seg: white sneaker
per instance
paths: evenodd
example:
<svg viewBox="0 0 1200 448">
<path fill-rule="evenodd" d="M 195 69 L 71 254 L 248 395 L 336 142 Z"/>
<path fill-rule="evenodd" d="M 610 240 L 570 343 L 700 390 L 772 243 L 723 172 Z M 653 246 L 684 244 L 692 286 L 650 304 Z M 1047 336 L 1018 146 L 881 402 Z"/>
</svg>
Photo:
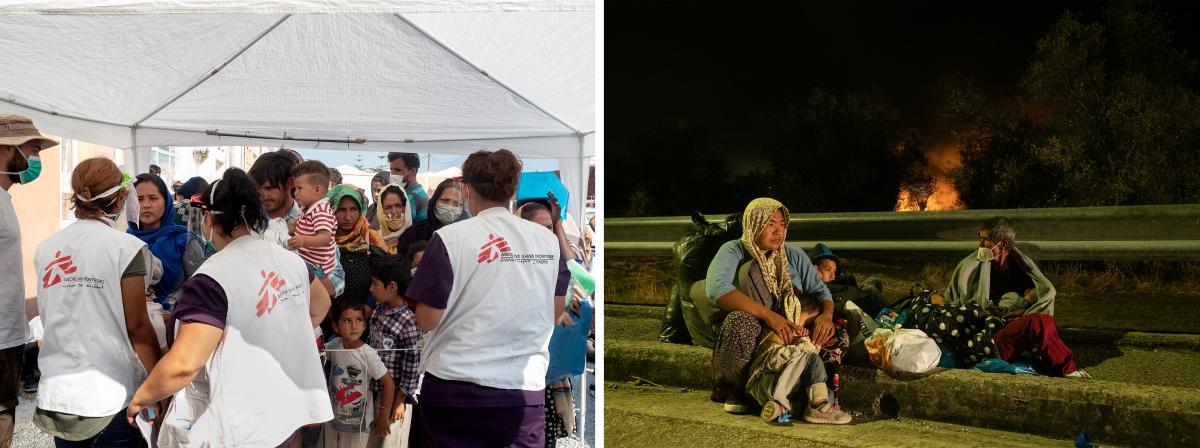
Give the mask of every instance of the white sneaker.
<svg viewBox="0 0 1200 448">
<path fill-rule="evenodd" d="M 842 425 L 850 423 L 852 419 L 850 415 L 842 411 L 838 405 L 829 403 L 826 404 L 816 409 L 809 407 L 806 410 L 803 418 L 806 422 L 817 424 L 833 424 Z"/>
<path fill-rule="evenodd" d="M 1078 369 L 1070 373 L 1064 375 L 1065 378 L 1080 379 L 1093 379 L 1093 377 L 1085 371 L 1081 369 Z"/>
</svg>

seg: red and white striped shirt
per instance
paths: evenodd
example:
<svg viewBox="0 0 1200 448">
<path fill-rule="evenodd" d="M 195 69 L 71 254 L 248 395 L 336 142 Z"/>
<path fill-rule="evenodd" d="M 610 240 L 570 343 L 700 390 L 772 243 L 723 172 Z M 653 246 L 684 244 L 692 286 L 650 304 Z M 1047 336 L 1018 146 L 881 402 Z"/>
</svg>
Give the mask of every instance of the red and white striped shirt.
<svg viewBox="0 0 1200 448">
<path fill-rule="evenodd" d="M 296 236 L 311 236 L 322 230 L 329 232 L 330 238 L 326 245 L 319 247 L 301 247 L 295 250 L 305 262 L 311 265 L 322 269 L 327 277 L 332 274 L 334 268 L 336 247 L 333 236 L 336 228 L 336 220 L 327 198 L 322 198 L 305 209 L 298 221 L 296 227 Z"/>
</svg>

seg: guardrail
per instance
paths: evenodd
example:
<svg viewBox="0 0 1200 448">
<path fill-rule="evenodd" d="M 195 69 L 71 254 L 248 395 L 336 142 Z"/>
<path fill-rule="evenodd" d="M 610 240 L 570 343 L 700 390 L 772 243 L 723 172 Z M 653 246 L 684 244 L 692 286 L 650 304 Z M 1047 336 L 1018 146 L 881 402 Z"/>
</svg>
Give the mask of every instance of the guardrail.
<svg viewBox="0 0 1200 448">
<path fill-rule="evenodd" d="M 819 242 L 826 243 L 840 255 L 871 258 L 934 259 L 957 260 L 978 246 L 977 231 L 982 221 L 995 216 L 1005 216 L 1012 220 L 1017 230 L 1017 247 L 1037 260 L 1133 260 L 1188 261 L 1200 260 L 1200 204 L 1178 205 L 902 212 L 826 213 L 812 214 L 792 213 L 788 229 L 789 244 L 807 250 Z M 694 230 L 691 217 L 650 217 L 646 218 L 610 218 L 604 223 L 606 256 L 671 256 L 674 243 Z M 723 220 L 728 214 L 705 215 L 710 220 Z"/>
</svg>

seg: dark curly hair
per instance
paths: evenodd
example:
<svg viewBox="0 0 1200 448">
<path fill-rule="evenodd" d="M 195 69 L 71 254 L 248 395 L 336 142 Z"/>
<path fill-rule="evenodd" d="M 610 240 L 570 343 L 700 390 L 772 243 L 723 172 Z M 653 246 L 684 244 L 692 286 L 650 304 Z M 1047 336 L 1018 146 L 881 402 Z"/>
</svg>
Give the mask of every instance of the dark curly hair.
<svg viewBox="0 0 1200 448">
<path fill-rule="evenodd" d="M 224 234 L 231 234 L 237 226 L 244 223 L 250 231 L 262 233 L 266 228 L 269 221 L 269 217 L 261 202 L 257 183 L 245 172 L 237 168 L 226 169 L 221 179 L 211 184 L 202 194 L 201 198 L 204 203 L 211 205 L 210 211 L 219 212 L 212 215 L 215 225 L 218 225 Z"/>
<path fill-rule="evenodd" d="M 522 167 L 520 159 L 513 153 L 506 149 L 501 149 L 494 152 L 483 150 L 473 153 L 467 158 L 462 167 L 463 181 L 471 186 L 475 192 L 488 200 L 496 202 L 505 202 L 511 199 L 515 193 Z"/>
<path fill-rule="evenodd" d="M 269 152 L 261 155 L 250 168 L 249 174 L 259 185 L 266 186 L 277 186 L 285 189 L 291 176 L 291 170 L 299 163 L 290 154 L 277 151 L 275 152 Z"/>
</svg>

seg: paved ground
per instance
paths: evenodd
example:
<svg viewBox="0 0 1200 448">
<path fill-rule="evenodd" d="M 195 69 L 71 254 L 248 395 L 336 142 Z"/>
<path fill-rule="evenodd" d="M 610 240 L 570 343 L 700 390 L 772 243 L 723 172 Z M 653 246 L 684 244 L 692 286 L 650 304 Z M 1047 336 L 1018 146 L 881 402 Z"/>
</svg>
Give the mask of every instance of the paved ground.
<svg viewBox="0 0 1200 448">
<path fill-rule="evenodd" d="M 34 426 L 31 421 L 34 411 L 34 404 L 35 394 L 23 394 L 18 408 L 17 421 L 14 433 L 13 448 L 53 448 L 53 439 Z M 586 423 L 584 441 L 574 437 L 563 438 L 558 440 L 557 446 L 565 448 L 586 448 L 595 446 L 595 407 L 596 395 L 595 388 L 596 380 L 594 363 L 588 362 L 587 367 L 587 391 L 576 386 L 576 407 L 582 403 L 579 393 L 587 393 Z"/>
<path fill-rule="evenodd" d="M 585 432 L 583 441 L 574 437 L 560 438 L 557 442 L 557 446 L 561 448 L 580 448 L 595 447 L 595 429 L 596 416 L 595 412 L 596 390 L 595 363 L 588 362 L 586 368 L 588 370 L 587 377 L 587 390 L 585 391 L 580 387 L 575 388 L 575 398 L 576 406 L 579 407 L 582 403 L 580 393 L 585 392 L 588 394 L 587 398 L 586 421 Z"/>
<path fill-rule="evenodd" d="M 783 426 L 767 425 L 756 415 L 737 416 L 724 413 L 719 406 L 709 401 L 707 392 L 675 387 L 632 386 L 624 383 L 606 382 L 606 447 L 687 446 L 692 448 L 741 446 L 768 447 L 784 446 L 789 447 L 918 447 L 922 448 L 975 446 L 992 448 L 1007 447 L 1025 447 L 1034 448 L 1071 446 L 1072 441 L 1006 431 L 907 418 L 887 419 L 869 419 L 857 416 L 855 421 L 846 426 L 809 424 L 799 421 Z"/>
<path fill-rule="evenodd" d="M 17 412 L 17 421 L 14 431 L 13 448 L 51 448 L 54 446 L 52 438 L 44 433 L 33 425 L 31 421 L 34 411 L 35 405 L 34 400 L 36 395 L 30 394 L 22 394 L 20 403 Z"/>
</svg>

